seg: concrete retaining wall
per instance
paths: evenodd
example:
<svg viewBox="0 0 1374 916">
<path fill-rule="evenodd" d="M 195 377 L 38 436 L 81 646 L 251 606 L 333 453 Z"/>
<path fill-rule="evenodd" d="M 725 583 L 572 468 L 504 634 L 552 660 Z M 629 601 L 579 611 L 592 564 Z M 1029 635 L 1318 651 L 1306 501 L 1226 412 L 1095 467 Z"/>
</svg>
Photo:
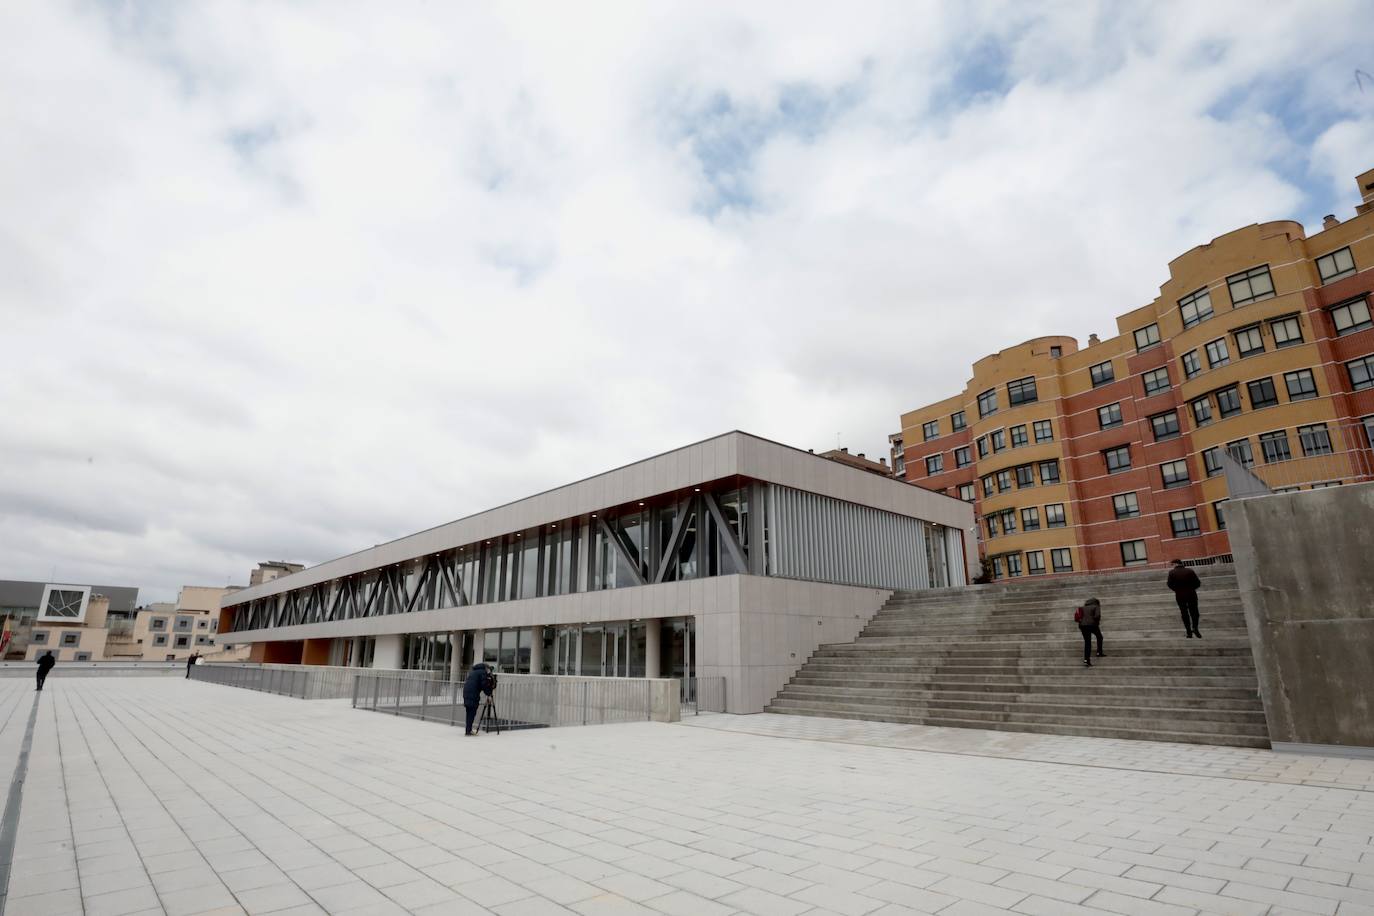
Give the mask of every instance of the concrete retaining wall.
<svg viewBox="0 0 1374 916">
<path fill-rule="evenodd" d="M 1374 560 L 1374 483 L 1232 500 L 1225 506 L 1229 533 L 1272 743 L 1278 747 L 1287 744 L 1374 748 Z"/>
</svg>

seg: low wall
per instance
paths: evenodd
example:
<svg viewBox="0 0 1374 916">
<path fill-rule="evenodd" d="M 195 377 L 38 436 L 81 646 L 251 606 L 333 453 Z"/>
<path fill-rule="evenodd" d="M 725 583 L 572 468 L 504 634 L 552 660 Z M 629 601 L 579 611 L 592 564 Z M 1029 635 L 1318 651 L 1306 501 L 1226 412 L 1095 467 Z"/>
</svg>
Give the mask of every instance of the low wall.
<svg viewBox="0 0 1374 916">
<path fill-rule="evenodd" d="M 444 680 L 444 673 L 409 670 L 351 667 L 237 663 L 198 664 L 193 671 L 193 679 L 229 686 L 239 687 L 305 699 L 344 699 L 353 696 L 354 679 L 360 675 L 379 677 Z"/>
<path fill-rule="evenodd" d="M 96 661 L 92 662 L 58 662 L 48 677 L 55 679 L 66 677 L 114 677 L 185 676 L 186 662 L 116 662 Z M 35 661 L 0 662 L 0 677 L 35 677 L 37 666 Z"/>
<path fill-rule="evenodd" d="M 1231 500 L 1226 507 L 1228 529 L 1272 743 L 1280 750 L 1295 745 L 1374 749 L 1374 574 L 1370 561 L 1374 535 L 1374 483 Z"/>
</svg>

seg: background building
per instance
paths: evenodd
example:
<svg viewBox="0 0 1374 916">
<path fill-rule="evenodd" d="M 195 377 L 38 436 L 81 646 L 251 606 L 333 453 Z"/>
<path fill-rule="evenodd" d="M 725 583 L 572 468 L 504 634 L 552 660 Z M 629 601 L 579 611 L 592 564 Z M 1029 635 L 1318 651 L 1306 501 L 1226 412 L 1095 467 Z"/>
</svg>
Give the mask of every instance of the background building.
<svg viewBox="0 0 1374 916">
<path fill-rule="evenodd" d="M 894 589 L 963 585 L 973 550 L 973 514 L 967 505 L 892 479 L 736 431 L 236 592 L 224 598 L 219 642 L 251 643 L 254 661 L 459 671 L 483 655 L 511 672 L 626 677 L 724 676 L 730 712 L 760 711 L 819 644 L 852 640 Z"/>
<path fill-rule="evenodd" d="M 133 613 L 137 603 L 138 589 L 131 587 L 62 584 L 33 581 L 0 581 L 0 620 L 10 619 L 11 638 L 3 654 L 4 660 L 20 660 L 26 657 L 36 624 L 42 631 L 52 626 L 67 627 L 90 627 L 92 621 L 99 621 L 92 629 L 103 629 L 107 618 L 120 619 Z M 67 656 L 95 651 L 95 643 L 79 647 L 67 646 Z"/>
<path fill-rule="evenodd" d="M 1322 231 L 1308 238 L 1297 222 L 1279 221 L 1240 228 L 1175 258 L 1157 300 L 1117 318 L 1119 335 L 1101 342 L 1094 334 L 1084 350 L 1070 337 L 1040 337 L 978 360 L 963 393 L 902 415 L 900 432 L 891 436 L 894 466 L 904 468 L 906 480 L 975 504 L 981 549 L 998 578 L 1161 564 L 1176 557 L 1197 561 L 1229 555 L 1220 454 L 1226 451 L 1276 490 L 1331 486 L 1374 478 L 1374 325 L 1369 311 L 1374 285 L 1374 169 L 1357 177 L 1363 200 L 1347 223 L 1328 215 Z"/>
</svg>

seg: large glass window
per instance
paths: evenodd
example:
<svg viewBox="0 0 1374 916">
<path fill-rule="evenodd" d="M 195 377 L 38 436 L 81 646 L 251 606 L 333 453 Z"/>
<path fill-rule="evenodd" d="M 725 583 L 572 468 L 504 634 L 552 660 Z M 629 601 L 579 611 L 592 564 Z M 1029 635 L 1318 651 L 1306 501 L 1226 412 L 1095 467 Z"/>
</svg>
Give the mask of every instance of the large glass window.
<svg viewBox="0 0 1374 916">
<path fill-rule="evenodd" d="M 1316 264 L 1320 278 L 1323 284 L 1356 273 L 1356 268 L 1350 248 L 1347 246 L 1316 259 Z"/>
<path fill-rule="evenodd" d="M 1179 307 L 1185 329 L 1191 328 L 1213 316 L 1213 311 L 1208 290 L 1203 288 L 1179 300 Z"/>
<path fill-rule="evenodd" d="M 1267 264 L 1228 277 L 1227 281 L 1233 305 L 1238 306 L 1271 297 L 1276 293 Z"/>
</svg>

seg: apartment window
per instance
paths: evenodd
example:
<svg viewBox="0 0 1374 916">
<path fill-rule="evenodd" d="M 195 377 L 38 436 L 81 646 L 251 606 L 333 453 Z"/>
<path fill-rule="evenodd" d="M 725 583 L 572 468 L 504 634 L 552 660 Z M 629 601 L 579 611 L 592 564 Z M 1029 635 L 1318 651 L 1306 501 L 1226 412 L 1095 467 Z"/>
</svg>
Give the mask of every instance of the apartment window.
<svg viewBox="0 0 1374 916">
<path fill-rule="evenodd" d="M 1012 448 L 1028 445 L 1029 442 L 1027 428 L 1024 424 L 1015 426 L 1010 429 Z"/>
<path fill-rule="evenodd" d="M 1175 538 L 1183 538 L 1198 537 L 1201 533 L 1200 526 L 1196 510 L 1192 508 L 1170 512 L 1170 521 L 1173 534 Z"/>
<path fill-rule="evenodd" d="M 1123 421 L 1120 402 L 1111 404 L 1098 408 L 1099 425 L 1101 429 L 1106 429 L 1122 425 Z"/>
<path fill-rule="evenodd" d="M 1265 463 L 1275 463 L 1290 460 L 1292 456 L 1291 451 L 1285 431 L 1279 431 L 1261 434 L 1259 438 L 1262 453 Z"/>
<path fill-rule="evenodd" d="M 1066 518 L 1063 504 L 1052 504 L 1045 506 L 1046 527 L 1051 528 L 1066 527 Z"/>
<path fill-rule="evenodd" d="M 1226 529 L 1226 525 L 1223 506 L 1228 500 L 1224 499 L 1214 502 L 1212 505 L 1216 523 L 1216 530 L 1221 531 Z"/>
<path fill-rule="evenodd" d="M 1040 523 L 1038 507 L 1030 507 L 1021 510 L 1022 524 L 1023 531 L 1034 531 L 1040 529 Z"/>
<path fill-rule="evenodd" d="M 1028 573 L 1031 575 L 1045 574 L 1043 551 L 1036 551 L 1029 551 L 1025 554 Z"/>
<path fill-rule="evenodd" d="M 1053 440 L 1052 424 L 1050 420 L 1040 420 L 1034 422 L 1033 426 L 1034 438 L 1034 442 L 1039 443 Z"/>
<path fill-rule="evenodd" d="M 1353 390 L 1361 390 L 1374 387 L 1374 354 L 1345 363 L 1350 382 Z"/>
<path fill-rule="evenodd" d="M 91 652 L 78 652 L 74 654 L 73 660 L 77 662 L 88 662 L 91 658 Z"/>
<path fill-rule="evenodd" d="M 1044 485 L 1060 482 L 1060 476 L 1058 460 L 1052 460 L 1039 463 L 1039 471 L 1041 484 Z"/>
<path fill-rule="evenodd" d="M 167 636 L 164 632 L 153 636 L 153 645 L 160 647 L 167 645 Z"/>
<path fill-rule="evenodd" d="M 208 626 L 208 620 L 203 619 L 197 622 L 197 629 L 206 629 Z"/>
<path fill-rule="evenodd" d="M 982 478 L 983 494 L 985 498 L 990 497 L 995 493 L 995 479 L 991 474 Z"/>
<path fill-rule="evenodd" d="M 1179 300 L 1179 306 L 1185 329 L 1191 328 L 1213 316 L 1213 311 L 1208 290 L 1203 288 Z"/>
<path fill-rule="evenodd" d="M 1350 248 L 1348 246 L 1315 259 L 1321 282 L 1324 284 L 1351 274 L 1355 273 L 1355 265 Z"/>
<path fill-rule="evenodd" d="M 184 616 L 178 616 L 175 620 L 175 627 L 176 631 L 181 632 L 187 631 L 191 629 L 193 621 L 192 618 Z"/>
<path fill-rule="evenodd" d="M 1122 446 L 1102 452 L 1108 474 L 1118 473 L 1130 469 L 1131 465 L 1129 446 Z"/>
<path fill-rule="evenodd" d="M 1228 455 L 1244 467 L 1251 468 L 1255 465 L 1253 450 L 1250 443 L 1249 438 L 1228 442 L 1226 448 Z"/>
<path fill-rule="evenodd" d="M 41 630 L 33 630 L 30 635 L 30 643 L 36 645 L 46 645 L 48 642 L 48 632 Z"/>
<path fill-rule="evenodd" d="M 943 472 L 943 453 L 939 453 L 925 457 L 926 474 L 930 475 Z"/>
<path fill-rule="evenodd" d="M 1366 445 L 1374 449 L 1374 416 L 1363 417 L 1361 421 L 1365 434 Z"/>
<path fill-rule="evenodd" d="M 1000 513 L 1000 522 L 1004 533 L 1009 534 L 1016 532 L 1016 514 L 1015 510 L 1006 510 Z"/>
<path fill-rule="evenodd" d="M 1004 577 L 1004 572 L 1003 557 L 994 557 L 993 561 L 994 579 L 1000 579 Z"/>
<path fill-rule="evenodd" d="M 1366 297 L 1339 304 L 1331 308 L 1330 313 L 1338 337 L 1359 331 L 1374 326 Z"/>
<path fill-rule="evenodd" d="M 976 498 L 975 486 L 971 483 L 958 485 L 958 498 L 967 502 L 974 502 Z"/>
<path fill-rule="evenodd" d="M 1120 543 L 1120 548 L 1123 565 L 1128 567 L 1146 565 L 1148 561 L 1144 540 L 1134 540 Z"/>
<path fill-rule="evenodd" d="M 175 637 L 175 644 L 174 648 L 181 649 L 189 647 L 190 636 L 179 635 Z"/>
<path fill-rule="evenodd" d="M 1300 319 L 1295 314 L 1271 320 L 1269 324 L 1271 333 L 1274 339 L 1276 349 L 1303 343 Z"/>
<path fill-rule="evenodd" d="M 80 633 L 70 632 L 62 633 L 60 644 L 63 647 L 73 647 L 78 645 L 80 640 Z"/>
<path fill-rule="evenodd" d="M 1285 373 L 1284 378 L 1287 391 L 1290 402 L 1318 397 L 1312 370 L 1305 369 Z"/>
<path fill-rule="evenodd" d="M 1011 490 L 1013 486 L 1011 471 L 1007 470 L 998 471 L 996 475 L 998 492 L 1006 492 Z"/>
<path fill-rule="evenodd" d="M 1034 468 L 1033 465 L 1028 464 L 1015 467 L 1016 480 L 1018 488 L 1023 488 L 1035 486 Z"/>
<path fill-rule="evenodd" d="M 968 466 L 972 463 L 971 451 L 968 445 L 954 449 L 954 455 L 955 463 L 957 468 L 962 468 Z"/>
<path fill-rule="evenodd" d="M 1310 456 L 1328 455 L 1334 452 L 1326 423 L 1321 423 L 1298 427 L 1299 437 L 1304 456 Z"/>
<path fill-rule="evenodd" d="M 990 435 L 991 444 L 993 453 L 998 453 L 1006 448 L 1006 439 L 1005 430 L 1000 429 L 992 432 Z"/>
<path fill-rule="evenodd" d="M 987 457 L 989 453 L 987 445 L 987 436 L 983 436 L 976 439 L 976 444 L 978 455 L 980 459 Z"/>
<path fill-rule="evenodd" d="M 1191 402 L 1190 405 L 1195 427 L 1200 427 L 1205 426 L 1212 422 L 1213 417 L 1210 400 L 1205 396 Z"/>
<path fill-rule="evenodd" d="M 1252 410 L 1276 405 L 1279 401 L 1273 381 L 1271 376 L 1246 383 Z"/>
<path fill-rule="evenodd" d="M 1275 292 L 1268 265 L 1263 265 L 1226 278 L 1233 306 L 1239 306 L 1273 296 Z"/>
<path fill-rule="evenodd" d="M 1109 360 L 1090 367 L 1090 374 L 1093 388 L 1095 388 L 1113 381 L 1114 379 L 1114 370 L 1113 365 Z"/>
<path fill-rule="evenodd" d="M 1244 358 L 1264 352 L 1264 347 L 1259 325 L 1253 325 L 1246 328 L 1240 329 L 1233 332 L 1237 346 L 1239 358 Z"/>
<path fill-rule="evenodd" d="M 1142 377 L 1144 384 L 1146 397 L 1168 390 L 1171 384 L 1167 367 L 1161 367 L 1144 373 Z"/>
<path fill-rule="evenodd" d="M 939 424 L 937 420 L 924 423 L 922 427 L 923 439 L 927 441 L 939 437 Z"/>
<path fill-rule="evenodd" d="M 1135 344 L 1138 352 L 1146 350 L 1160 344 L 1160 338 L 1159 329 L 1157 324 L 1152 324 L 1134 331 L 1134 336 Z"/>
<path fill-rule="evenodd" d="M 1115 516 L 1118 520 L 1140 516 L 1140 511 L 1137 494 L 1133 492 L 1114 495 L 1113 500 L 1113 505 Z"/>
<path fill-rule="evenodd" d="M 995 514 L 985 516 L 985 522 L 989 540 L 998 536 L 998 516 Z"/>
<path fill-rule="evenodd" d="M 1180 423 L 1176 409 L 1160 414 L 1154 415 L 1150 419 L 1155 441 L 1161 441 L 1180 436 Z"/>
<path fill-rule="evenodd" d="M 998 408 L 997 401 L 997 393 L 995 389 L 990 389 L 978 395 L 977 402 L 980 418 L 988 416 L 997 412 Z"/>
<path fill-rule="evenodd" d="M 1164 488 L 1173 488 L 1190 484 L 1190 478 L 1187 463 L 1185 458 L 1161 464 L 1161 475 Z"/>
<path fill-rule="evenodd" d="M 150 619 L 150 630 L 155 631 L 166 630 L 167 620 L 168 619 L 160 617 L 154 617 Z"/>
<path fill-rule="evenodd" d="M 1057 359 L 1062 357 L 1062 346 L 1050 346 L 1050 357 Z"/>
<path fill-rule="evenodd" d="M 1066 548 L 1057 548 L 1051 550 L 1051 555 L 1053 570 L 1055 572 L 1070 572 L 1073 568 L 1071 555 L 1071 551 Z"/>
<path fill-rule="evenodd" d="M 1005 557 L 1008 577 L 1018 577 L 1022 575 L 1022 560 L 1020 554 L 1010 554 Z"/>
<path fill-rule="evenodd" d="M 966 427 L 965 411 L 959 411 L 951 414 L 951 427 L 954 432 L 963 431 Z"/>
<path fill-rule="evenodd" d="M 1038 399 L 1035 377 L 1031 376 L 1011 381 L 1007 385 L 1010 406 L 1016 406 L 1022 404 L 1034 402 Z"/>
<path fill-rule="evenodd" d="M 1185 353 L 1181 359 L 1182 366 L 1185 373 L 1185 377 L 1191 379 L 1202 372 L 1202 366 L 1197 349 Z"/>
<path fill-rule="evenodd" d="M 1204 348 L 1208 359 L 1209 368 L 1216 368 L 1228 364 L 1230 360 L 1225 338 L 1220 338 L 1206 344 Z"/>
<path fill-rule="evenodd" d="M 1221 462 L 1221 448 L 1218 446 L 1205 449 L 1202 452 L 1206 477 L 1213 477 L 1223 473 L 1223 468 Z"/>
<path fill-rule="evenodd" d="M 1220 416 L 1226 418 L 1240 413 L 1242 409 L 1238 386 L 1234 385 L 1217 391 L 1215 395 Z"/>
</svg>

